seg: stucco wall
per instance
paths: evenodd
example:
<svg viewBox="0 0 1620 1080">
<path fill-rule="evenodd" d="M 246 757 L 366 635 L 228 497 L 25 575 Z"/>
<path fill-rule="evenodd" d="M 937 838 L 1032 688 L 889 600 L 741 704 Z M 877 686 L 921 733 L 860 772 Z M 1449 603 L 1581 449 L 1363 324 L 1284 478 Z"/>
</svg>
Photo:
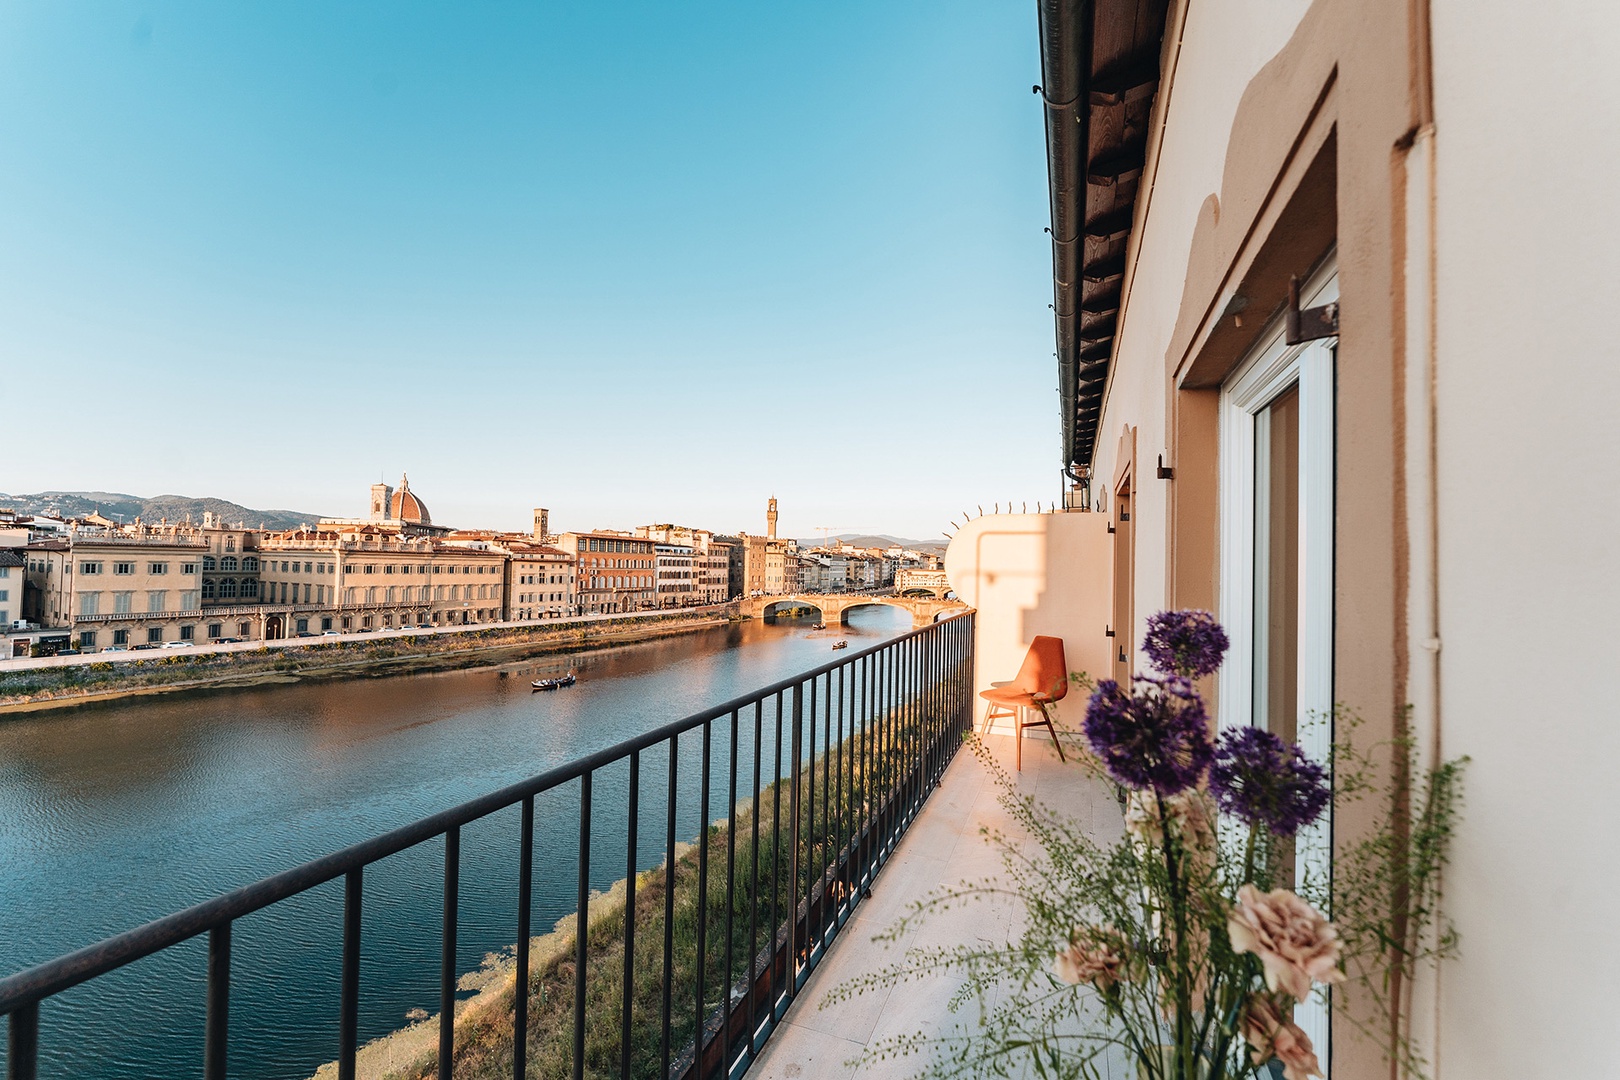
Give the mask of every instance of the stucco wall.
<svg viewBox="0 0 1620 1080">
<path fill-rule="evenodd" d="M 951 539 L 944 566 L 954 592 L 977 610 L 975 693 L 1016 675 L 1035 636 L 1046 635 L 1062 638 L 1068 670 L 1107 674 L 1109 653 L 1105 631 L 1109 617 L 1110 549 L 1106 518 L 1101 514 L 1063 513 L 1053 514 L 989 515 L 971 521 Z M 1084 714 L 1084 697 L 1073 692 L 1057 706 L 1056 719 L 1060 727 L 1077 729 Z M 982 731 L 986 707 L 983 701 L 976 702 L 975 721 Z M 1011 723 L 1002 720 L 995 730 L 1009 734 Z"/>
<path fill-rule="evenodd" d="M 1620 501 L 1613 492 L 1620 466 L 1620 368 L 1608 319 L 1620 273 L 1620 68 L 1613 62 L 1620 21 L 1611 5 L 1559 1 L 1535 6 L 1441 0 L 1434 5 L 1437 404 L 1440 733 L 1444 753 L 1471 755 L 1464 826 L 1447 880 L 1447 906 L 1462 932 L 1462 958 L 1443 974 L 1439 1057 L 1442 1077 L 1620 1076 L 1620 1047 L 1612 1028 L 1620 996 L 1620 920 L 1615 919 L 1620 802 L 1611 795 L 1620 754 L 1614 675 L 1620 656 Z M 1523 165 L 1546 163 L 1529 184 Z"/>
</svg>

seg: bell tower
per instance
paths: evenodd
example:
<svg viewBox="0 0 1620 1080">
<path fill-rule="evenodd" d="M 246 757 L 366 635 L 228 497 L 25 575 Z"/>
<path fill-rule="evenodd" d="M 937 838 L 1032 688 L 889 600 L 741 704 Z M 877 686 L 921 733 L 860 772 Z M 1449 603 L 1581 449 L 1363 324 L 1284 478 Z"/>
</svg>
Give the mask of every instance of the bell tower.
<svg viewBox="0 0 1620 1080">
<path fill-rule="evenodd" d="M 777 499 L 773 496 L 769 499 L 766 518 L 767 522 L 767 539 L 774 540 L 777 535 L 778 507 Z"/>
<path fill-rule="evenodd" d="M 550 537 L 549 526 L 549 509 L 536 507 L 533 511 L 533 536 L 536 541 L 543 543 L 548 541 Z"/>
<path fill-rule="evenodd" d="M 378 483 L 371 486 L 370 517 L 372 521 L 379 521 L 386 520 L 390 516 L 393 488 L 385 483 Z"/>
</svg>

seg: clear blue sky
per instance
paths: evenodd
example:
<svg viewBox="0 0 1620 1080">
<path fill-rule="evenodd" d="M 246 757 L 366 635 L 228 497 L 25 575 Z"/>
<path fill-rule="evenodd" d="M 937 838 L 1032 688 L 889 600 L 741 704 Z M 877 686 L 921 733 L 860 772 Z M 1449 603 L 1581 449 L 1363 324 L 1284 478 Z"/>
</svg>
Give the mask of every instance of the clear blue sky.
<svg viewBox="0 0 1620 1080">
<path fill-rule="evenodd" d="M 719 529 L 760 528 L 767 495 L 781 498 L 783 531 L 805 537 L 821 526 L 933 537 L 962 508 L 1003 499 L 1051 500 L 1059 489 L 1045 168 L 1034 4 L 1022 2 L 682 3 L 12 3 L 0 5 L 0 354 L 12 450 L 0 471 L 0 492 L 70 489 L 222 496 L 252 506 L 362 515 L 369 483 L 407 471 L 439 521 L 464 526 L 525 526 L 531 505 L 548 505 L 559 528 L 679 521 Z"/>
</svg>

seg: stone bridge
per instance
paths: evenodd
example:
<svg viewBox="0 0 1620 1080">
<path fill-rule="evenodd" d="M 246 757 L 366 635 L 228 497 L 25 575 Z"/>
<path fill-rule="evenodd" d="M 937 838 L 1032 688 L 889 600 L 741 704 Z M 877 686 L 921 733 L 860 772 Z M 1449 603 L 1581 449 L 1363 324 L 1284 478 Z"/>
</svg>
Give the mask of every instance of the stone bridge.
<svg viewBox="0 0 1620 1080">
<path fill-rule="evenodd" d="M 901 609 L 910 613 L 915 626 L 927 625 L 944 616 L 968 609 L 968 605 L 958 600 L 943 600 L 930 597 L 903 596 L 892 594 L 807 594 L 786 596 L 767 596 L 744 598 L 736 601 L 740 614 L 753 618 L 762 618 L 780 609 L 811 607 L 821 612 L 823 621 L 830 626 L 842 624 L 847 610 L 868 605 L 880 605 Z"/>
</svg>

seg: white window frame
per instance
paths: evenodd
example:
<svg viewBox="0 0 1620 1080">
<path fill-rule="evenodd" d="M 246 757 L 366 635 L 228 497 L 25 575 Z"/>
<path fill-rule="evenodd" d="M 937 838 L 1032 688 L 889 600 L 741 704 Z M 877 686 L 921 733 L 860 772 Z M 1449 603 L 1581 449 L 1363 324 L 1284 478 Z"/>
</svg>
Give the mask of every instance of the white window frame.
<svg viewBox="0 0 1620 1080">
<path fill-rule="evenodd" d="M 1299 666 L 1299 745 L 1314 761 L 1328 762 L 1332 743 L 1333 667 L 1335 338 L 1288 346 L 1281 320 L 1269 327 L 1223 385 L 1220 410 L 1221 486 L 1221 612 L 1231 643 L 1220 686 L 1218 719 L 1221 729 L 1253 725 L 1257 715 L 1255 657 L 1265 655 L 1264 626 L 1256 624 L 1258 590 L 1265 585 L 1255 572 L 1265 539 L 1257 536 L 1256 524 L 1265 494 L 1256 471 L 1265 434 L 1255 420 L 1264 408 L 1294 384 L 1299 386 L 1300 413 Z M 1308 875 L 1321 885 L 1331 878 L 1331 822 L 1329 814 L 1296 837 L 1296 888 Z M 1326 1072 L 1330 1070 L 1329 1009 L 1319 995 L 1296 1008 L 1296 1020 L 1312 1039 Z M 1301 289 L 1301 307 L 1316 306 L 1338 300 L 1337 268 L 1331 261 Z"/>
</svg>

